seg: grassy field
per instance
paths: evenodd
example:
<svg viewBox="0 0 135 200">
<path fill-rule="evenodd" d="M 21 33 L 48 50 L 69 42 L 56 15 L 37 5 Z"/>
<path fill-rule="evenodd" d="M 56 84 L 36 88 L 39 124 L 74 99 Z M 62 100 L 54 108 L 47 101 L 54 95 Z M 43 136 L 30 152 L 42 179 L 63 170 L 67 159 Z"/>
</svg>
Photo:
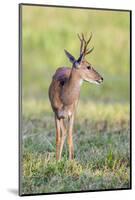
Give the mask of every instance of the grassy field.
<svg viewBox="0 0 135 200">
<path fill-rule="evenodd" d="M 23 66 L 22 83 L 22 116 L 23 120 L 22 125 L 22 150 L 21 161 L 22 167 L 21 190 L 23 194 L 38 193 L 62 192 L 86 190 L 98 190 L 122 188 L 130 188 L 130 123 L 129 100 L 130 96 L 129 91 L 130 66 L 129 49 L 129 13 L 123 12 L 104 11 L 69 9 L 59 9 L 40 7 L 31 7 L 23 6 L 23 43 L 22 62 Z M 79 41 L 76 35 L 82 32 L 88 34 L 93 31 L 93 38 L 90 45 L 95 47 L 93 53 L 87 58 L 104 77 L 104 83 L 100 86 L 84 83 L 81 89 L 81 94 L 75 120 L 73 139 L 74 139 L 75 157 L 73 161 L 68 161 L 68 147 L 65 143 L 62 161 L 56 162 L 55 157 L 55 131 L 53 115 L 48 98 L 48 88 L 54 71 L 60 66 L 71 66 L 63 52 L 64 47 L 71 52 L 77 57 L 79 52 Z"/>
</svg>

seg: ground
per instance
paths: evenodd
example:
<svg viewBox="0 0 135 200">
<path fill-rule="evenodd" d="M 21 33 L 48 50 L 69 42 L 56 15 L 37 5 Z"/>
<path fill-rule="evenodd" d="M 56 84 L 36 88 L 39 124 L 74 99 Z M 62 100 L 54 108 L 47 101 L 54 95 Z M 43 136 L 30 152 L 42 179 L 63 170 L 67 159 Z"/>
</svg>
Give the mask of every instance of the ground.
<svg viewBox="0 0 135 200">
<path fill-rule="evenodd" d="M 37 106 L 38 113 L 24 118 L 23 121 L 23 184 L 23 193 L 40 193 L 72 191 L 89 190 L 98 190 L 122 188 L 130 188 L 130 134 L 128 114 L 128 106 L 117 104 L 113 105 L 101 104 L 96 104 L 92 102 L 82 106 L 80 102 L 78 106 L 78 111 L 76 115 L 75 125 L 73 134 L 75 151 L 75 158 L 72 162 L 68 160 L 68 146 L 66 143 L 63 153 L 62 161 L 56 162 L 55 155 L 55 135 L 54 120 L 52 116 L 41 115 L 39 110 L 41 109 L 43 113 L 48 113 L 42 107 L 44 104 Z M 29 104 L 26 109 L 28 110 Z"/>
</svg>

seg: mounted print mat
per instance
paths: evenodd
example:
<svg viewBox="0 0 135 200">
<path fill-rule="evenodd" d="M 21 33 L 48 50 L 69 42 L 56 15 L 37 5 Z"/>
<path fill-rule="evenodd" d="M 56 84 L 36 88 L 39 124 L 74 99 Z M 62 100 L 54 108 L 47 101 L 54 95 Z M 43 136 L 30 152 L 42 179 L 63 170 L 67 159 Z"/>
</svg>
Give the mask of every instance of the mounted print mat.
<svg viewBox="0 0 135 200">
<path fill-rule="evenodd" d="M 131 112 L 131 104 L 130 100 L 131 94 L 131 60 L 130 56 L 131 42 L 131 11 L 125 10 L 116 10 L 89 8 L 66 7 L 24 4 L 20 4 L 19 7 L 19 76 L 20 91 L 19 98 L 20 102 L 19 125 L 20 129 L 19 134 L 19 195 L 28 195 L 76 192 L 131 189 Z"/>
</svg>

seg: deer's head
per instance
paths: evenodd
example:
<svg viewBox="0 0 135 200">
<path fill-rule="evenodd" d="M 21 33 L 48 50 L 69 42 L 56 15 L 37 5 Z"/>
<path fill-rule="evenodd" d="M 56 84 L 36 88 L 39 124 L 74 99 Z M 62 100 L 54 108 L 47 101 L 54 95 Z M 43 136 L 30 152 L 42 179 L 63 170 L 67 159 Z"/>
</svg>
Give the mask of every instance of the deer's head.
<svg viewBox="0 0 135 200">
<path fill-rule="evenodd" d="M 90 41 L 92 37 L 92 33 L 87 41 L 86 39 L 85 41 L 84 35 L 79 36 L 79 34 L 78 33 L 78 37 L 81 43 L 80 48 L 80 54 L 78 59 L 75 59 L 74 56 L 73 56 L 66 50 L 65 49 L 66 56 L 69 58 L 70 62 L 74 65 L 72 66 L 75 70 L 76 68 L 76 71 L 80 76 L 82 80 L 97 84 L 99 84 L 103 82 L 103 78 L 94 68 L 85 58 L 85 56 L 89 54 L 93 51 L 94 47 L 90 49 L 87 48 Z"/>
</svg>

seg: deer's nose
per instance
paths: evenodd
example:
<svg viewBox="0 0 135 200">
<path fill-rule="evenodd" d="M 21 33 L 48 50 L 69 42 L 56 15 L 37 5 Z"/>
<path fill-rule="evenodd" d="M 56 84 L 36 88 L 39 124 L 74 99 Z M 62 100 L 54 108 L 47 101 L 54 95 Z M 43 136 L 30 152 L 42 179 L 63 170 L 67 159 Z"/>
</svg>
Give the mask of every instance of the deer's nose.
<svg viewBox="0 0 135 200">
<path fill-rule="evenodd" d="M 103 82 L 103 77 L 101 77 L 100 82 Z"/>
</svg>

